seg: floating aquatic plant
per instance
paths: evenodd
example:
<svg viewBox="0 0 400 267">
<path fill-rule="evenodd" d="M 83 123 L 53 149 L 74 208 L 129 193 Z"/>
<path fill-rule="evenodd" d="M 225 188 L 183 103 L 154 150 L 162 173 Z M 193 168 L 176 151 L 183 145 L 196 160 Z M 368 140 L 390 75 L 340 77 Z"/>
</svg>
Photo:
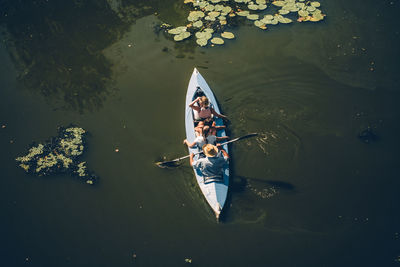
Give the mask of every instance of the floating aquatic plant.
<svg viewBox="0 0 400 267">
<path fill-rule="evenodd" d="M 224 40 L 223 39 L 218 37 L 213 37 L 215 38 L 211 39 L 211 43 L 219 45 L 224 44 Z"/>
<path fill-rule="evenodd" d="M 24 169 L 28 173 L 43 176 L 60 173 L 68 172 L 85 180 L 89 184 L 93 184 L 97 179 L 96 175 L 86 169 L 85 162 L 79 161 L 79 158 L 83 153 L 85 147 L 84 138 L 86 134 L 85 130 L 79 127 L 72 126 L 67 128 L 60 127 L 58 136 L 53 138 L 44 144 L 33 145 L 29 150 L 27 155 L 16 158 L 16 161 L 19 162 L 19 166 Z"/>
<path fill-rule="evenodd" d="M 181 26 L 171 29 L 166 23 L 161 26 L 166 29 L 169 34 L 174 35 L 174 41 L 180 41 L 185 40 L 194 35 L 199 46 L 206 46 L 210 42 L 213 44 L 224 44 L 223 40 L 216 35 L 220 34 L 224 39 L 231 39 L 235 38 L 224 37 L 223 34 L 226 30 L 235 20 L 244 18 L 252 21 L 255 26 L 266 31 L 268 25 L 288 24 L 294 21 L 303 22 L 307 21 L 316 22 L 323 20 L 325 16 L 319 8 L 321 6 L 320 2 L 315 1 L 295 0 L 280 0 L 276 1 L 258 0 L 184 0 L 184 3 L 192 6 L 193 10 L 189 12 L 187 19 L 189 23 L 185 26 Z"/>
<path fill-rule="evenodd" d="M 233 33 L 229 32 L 223 32 L 222 34 L 221 32 L 221 37 L 225 38 L 226 39 L 231 39 L 235 38 L 235 35 Z"/>
</svg>

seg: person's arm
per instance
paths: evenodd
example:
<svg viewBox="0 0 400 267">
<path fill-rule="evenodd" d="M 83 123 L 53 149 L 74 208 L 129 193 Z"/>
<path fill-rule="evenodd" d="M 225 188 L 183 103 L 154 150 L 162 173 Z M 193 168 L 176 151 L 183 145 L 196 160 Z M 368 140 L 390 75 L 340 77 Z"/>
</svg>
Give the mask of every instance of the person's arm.
<svg viewBox="0 0 400 267">
<path fill-rule="evenodd" d="M 218 137 L 217 135 L 216 140 L 217 141 L 221 141 L 229 139 L 229 136 Z"/>
<path fill-rule="evenodd" d="M 217 113 L 213 108 L 209 108 L 211 109 L 211 113 L 215 116 L 220 118 L 228 120 L 226 119 L 228 119 L 227 116 Z"/>
<path fill-rule="evenodd" d="M 229 156 L 227 152 L 225 151 L 221 145 L 222 144 L 218 144 L 216 145 L 218 148 L 222 153 L 224 157 L 225 158 L 229 158 Z"/>
<path fill-rule="evenodd" d="M 185 144 L 190 148 L 194 147 L 196 144 L 196 142 L 194 142 L 190 144 L 187 140 L 186 138 L 183 142 L 183 144 Z"/>
<path fill-rule="evenodd" d="M 190 159 L 190 165 L 193 166 L 193 161 L 194 163 L 193 156 L 194 158 L 194 153 L 191 153 L 190 156 L 189 161 Z"/>
<path fill-rule="evenodd" d="M 194 101 L 189 104 L 189 108 L 190 107 L 195 110 L 199 112 L 200 112 L 200 107 L 198 106 L 193 105 L 200 100 L 200 97 L 197 97 Z"/>
<path fill-rule="evenodd" d="M 203 135 L 203 126 L 199 126 L 200 124 L 200 122 L 198 126 L 194 128 L 196 130 L 194 131 L 198 133 L 198 135 Z"/>
</svg>

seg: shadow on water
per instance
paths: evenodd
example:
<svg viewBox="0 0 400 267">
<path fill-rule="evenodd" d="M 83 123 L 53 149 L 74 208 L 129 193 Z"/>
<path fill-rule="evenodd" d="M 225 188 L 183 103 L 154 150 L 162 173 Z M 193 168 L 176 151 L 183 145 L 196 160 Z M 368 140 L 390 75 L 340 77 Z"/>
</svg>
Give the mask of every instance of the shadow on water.
<svg viewBox="0 0 400 267">
<path fill-rule="evenodd" d="M 252 177 L 236 176 L 235 176 L 233 180 L 232 187 L 231 187 L 234 192 L 240 192 L 244 191 L 249 184 L 259 184 L 260 186 L 269 187 L 273 187 L 280 191 L 291 192 L 295 192 L 296 188 L 293 184 L 287 182 L 275 180 L 267 180 L 259 178 Z"/>
<path fill-rule="evenodd" d="M 279 194 L 289 194 L 296 193 L 296 187 L 292 184 L 287 182 L 276 180 L 268 180 L 260 178 L 234 175 L 231 181 L 227 202 L 221 217 L 221 222 L 225 223 L 254 224 L 262 223 L 267 218 L 267 212 L 264 201 L 275 197 Z"/>
<path fill-rule="evenodd" d="M 55 103 L 56 108 L 73 109 L 82 113 L 86 110 L 94 110 L 101 107 L 106 97 L 112 93 L 113 75 L 111 68 L 113 64 L 101 53 L 104 49 L 121 38 L 135 20 L 153 13 L 156 1 L 137 0 L 133 1 L 96 0 L 82 1 L 22 1 L 6 0 L 1 3 L 0 26 L 4 28 L 3 37 L 9 52 L 19 73 L 18 79 L 22 85 L 32 91 L 41 93 L 48 102 Z"/>
</svg>

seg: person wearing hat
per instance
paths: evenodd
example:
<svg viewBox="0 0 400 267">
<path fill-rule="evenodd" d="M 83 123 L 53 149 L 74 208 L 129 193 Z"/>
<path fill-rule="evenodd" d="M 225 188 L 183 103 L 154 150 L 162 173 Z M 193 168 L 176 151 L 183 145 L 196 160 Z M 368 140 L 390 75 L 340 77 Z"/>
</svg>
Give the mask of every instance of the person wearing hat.
<svg viewBox="0 0 400 267">
<path fill-rule="evenodd" d="M 222 179 L 223 175 L 222 171 L 224 166 L 228 161 L 229 157 L 228 153 L 224 150 L 220 144 L 216 146 L 211 144 L 207 144 L 203 146 L 203 152 L 206 157 L 194 160 L 194 155 L 195 154 L 191 153 L 190 158 L 190 164 L 195 168 L 200 170 L 204 177 L 205 182 L 210 179 Z"/>
</svg>

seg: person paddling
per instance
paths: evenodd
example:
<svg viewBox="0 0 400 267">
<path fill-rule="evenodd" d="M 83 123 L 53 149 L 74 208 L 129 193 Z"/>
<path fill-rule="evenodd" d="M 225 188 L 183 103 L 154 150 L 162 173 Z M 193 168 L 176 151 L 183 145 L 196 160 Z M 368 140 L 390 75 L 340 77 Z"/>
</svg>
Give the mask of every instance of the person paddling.
<svg viewBox="0 0 400 267">
<path fill-rule="evenodd" d="M 196 169 L 200 170 L 203 175 L 205 182 L 212 180 L 223 180 L 223 169 L 224 165 L 228 162 L 229 158 L 228 153 L 224 150 L 220 144 L 217 144 L 217 147 L 211 144 L 207 144 L 203 146 L 203 151 L 206 157 L 194 160 L 194 155 L 192 152 L 190 155 L 190 165 Z"/>
</svg>

